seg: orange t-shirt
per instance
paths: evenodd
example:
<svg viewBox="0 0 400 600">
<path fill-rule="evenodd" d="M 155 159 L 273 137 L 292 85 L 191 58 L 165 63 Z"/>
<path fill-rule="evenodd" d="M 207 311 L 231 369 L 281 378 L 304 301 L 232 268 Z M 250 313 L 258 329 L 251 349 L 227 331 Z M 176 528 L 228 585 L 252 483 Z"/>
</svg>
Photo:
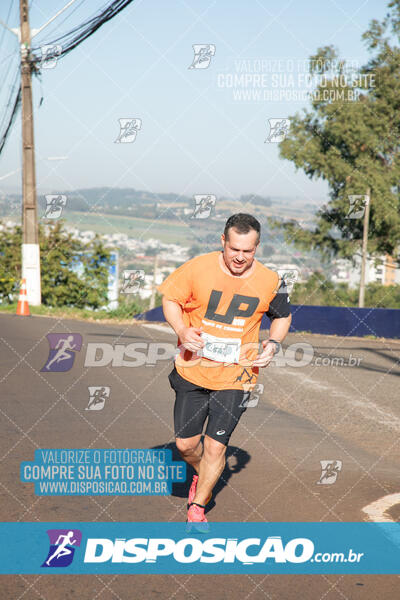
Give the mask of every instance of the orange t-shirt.
<svg viewBox="0 0 400 600">
<path fill-rule="evenodd" d="M 200 353 L 195 353 L 182 348 L 175 360 L 176 369 L 183 378 L 202 387 L 215 390 L 226 389 L 252 389 L 257 379 L 259 368 L 250 366 L 259 352 L 259 330 L 262 317 L 278 290 L 279 275 L 255 260 L 253 272 L 247 277 L 236 277 L 225 272 L 219 262 L 220 250 L 190 259 L 169 275 L 157 289 L 168 299 L 176 302 L 183 308 L 183 319 L 186 326 L 203 328 L 202 336 L 207 343 Z"/>
</svg>

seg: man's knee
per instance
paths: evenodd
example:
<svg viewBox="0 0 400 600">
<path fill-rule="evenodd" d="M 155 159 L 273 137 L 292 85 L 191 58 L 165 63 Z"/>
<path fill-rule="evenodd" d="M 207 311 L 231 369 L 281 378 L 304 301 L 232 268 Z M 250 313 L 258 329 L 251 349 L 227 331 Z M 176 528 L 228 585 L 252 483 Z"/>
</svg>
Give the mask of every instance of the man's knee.
<svg viewBox="0 0 400 600">
<path fill-rule="evenodd" d="M 219 459 L 225 456 L 226 450 L 226 446 L 220 442 L 206 435 L 204 441 L 204 454 L 211 459 Z"/>
<path fill-rule="evenodd" d="M 196 436 L 189 438 L 176 438 L 176 445 L 180 453 L 184 455 L 189 455 L 195 452 L 200 442 L 201 436 Z"/>
</svg>

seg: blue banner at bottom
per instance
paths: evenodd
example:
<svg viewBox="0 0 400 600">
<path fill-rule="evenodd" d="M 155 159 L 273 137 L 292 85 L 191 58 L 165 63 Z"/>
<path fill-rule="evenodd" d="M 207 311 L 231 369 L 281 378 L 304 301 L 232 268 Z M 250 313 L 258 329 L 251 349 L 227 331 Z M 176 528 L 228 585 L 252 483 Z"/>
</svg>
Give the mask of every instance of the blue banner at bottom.
<svg viewBox="0 0 400 600">
<path fill-rule="evenodd" d="M 398 523 L 322 523 L 302 522 L 270 523 L 256 522 L 210 523 L 207 531 L 193 524 L 140 522 L 55 522 L 13 523 L 0 523 L 2 543 L 0 547 L 0 573 L 5 574 L 161 574 L 239 574 L 243 573 L 308 574 L 400 574 L 400 529 Z"/>
</svg>

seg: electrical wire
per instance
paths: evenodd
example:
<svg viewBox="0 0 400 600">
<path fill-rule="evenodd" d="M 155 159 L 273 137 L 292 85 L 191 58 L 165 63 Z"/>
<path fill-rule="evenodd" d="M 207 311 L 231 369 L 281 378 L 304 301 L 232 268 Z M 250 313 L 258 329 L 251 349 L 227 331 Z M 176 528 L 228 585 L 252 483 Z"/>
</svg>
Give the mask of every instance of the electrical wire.
<svg viewBox="0 0 400 600">
<path fill-rule="evenodd" d="M 57 57 L 64 56 L 92 35 L 104 24 L 113 18 L 135 0 L 113 0 L 110 4 L 105 7 L 101 12 L 65 34 L 46 44 L 49 46 L 61 46 L 61 50 Z M 0 126 L 0 156 L 2 152 L 10 132 L 21 103 L 21 84 L 16 92 L 14 84 L 6 107 L 13 106 L 5 128 Z M 42 59 L 41 46 L 31 48 L 30 59 L 32 74 L 36 75 L 40 75 L 40 66 Z"/>
<path fill-rule="evenodd" d="M 19 82 L 20 73 L 17 68 L 14 73 L 14 77 L 12 82 L 10 86 L 10 90 L 8 99 L 6 103 L 0 123 L 0 131 L 4 130 L 4 125 L 8 118 L 8 108 L 14 105 L 15 100 L 17 93 L 16 87 Z"/>
<path fill-rule="evenodd" d="M 15 119 L 17 113 L 21 103 L 21 87 L 20 85 L 18 91 L 14 98 L 13 106 L 11 114 L 9 120 L 5 129 L 3 133 L 0 138 L 0 154 L 1 154 Z"/>
<path fill-rule="evenodd" d="M 5 21 L 8 23 L 10 18 L 11 11 L 13 7 L 14 0 L 11 0 L 7 16 Z M 0 55 L 1 53 L 1 49 L 3 44 L 4 38 L 6 31 L 5 27 L 2 32 L 2 35 L 0 41 Z"/>
<path fill-rule="evenodd" d="M 61 46 L 61 50 L 57 57 L 63 56 L 67 54 L 89 37 L 103 25 L 109 21 L 135 0 L 114 0 L 100 13 L 76 27 L 69 32 L 45 44 L 48 46 Z M 39 64 L 42 60 L 40 47 L 34 47 L 31 52 L 34 60 L 38 68 L 40 68 Z"/>
<path fill-rule="evenodd" d="M 17 53 L 15 50 L 11 53 L 4 57 L 2 61 L 0 62 L 0 66 L 9 60 L 8 67 L 7 65 L 5 75 L 1 75 L 1 79 L 2 83 L 1 86 L 1 90 L 3 90 L 6 84 L 8 76 L 12 67 L 13 63 L 13 58 L 16 58 L 19 54 L 17 45 Z M 11 0 L 11 4 L 10 4 L 7 17 L 5 22 L 9 22 L 10 18 L 11 11 L 13 7 L 14 0 Z M 4 27 L 2 34 L 0 42 L 0 57 L 1 55 L 1 51 L 3 43 L 5 32 L 6 34 L 6 30 Z"/>
<path fill-rule="evenodd" d="M 66 13 L 64 17 L 59 21 L 57 23 L 54 27 L 50 27 L 49 31 L 46 31 L 46 36 L 47 38 L 51 36 L 61 29 L 60 28 L 78 9 L 88 0 L 81 0 L 77 5 L 73 5 Z M 41 37 L 43 32 L 41 32 L 38 36 L 39 40 Z"/>
<path fill-rule="evenodd" d="M 3 112 L 3 114 L 0 126 L 0 131 L 4 132 L 0 136 L 0 155 L 2 151 L 16 117 L 21 101 L 21 91 L 20 84 L 16 90 L 18 80 L 20 76 L 19 69 L 17 69 L 11 86 L 11 90 Z M 11 58 L 17 56 L 15 53 L 11 53 L 3 60 L 3 64 L 9 57 L 11 59 L 8 65 L 6 73 L 2 78 L 2 84 L 5 85 L 13 62 Z M 9 22 L 14 3 L 14 0 L 11 0 L 6 18 L 6 22 Z M 2 47 L 6 30 L 4 28 L 0 42 L 0 52 Z M 5 125 L 8 113 L 7 109 L 12 106 L 11 113 L 8 117 L 7 125 Z"/>
</svg>

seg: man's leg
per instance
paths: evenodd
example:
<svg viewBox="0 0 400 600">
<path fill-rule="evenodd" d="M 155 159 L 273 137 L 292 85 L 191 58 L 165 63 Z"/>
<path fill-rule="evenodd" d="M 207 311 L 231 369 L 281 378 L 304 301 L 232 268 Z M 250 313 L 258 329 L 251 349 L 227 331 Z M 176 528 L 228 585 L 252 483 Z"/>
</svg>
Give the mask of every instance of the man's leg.
<svg viewBox="0 0 400 600">
<path fill-rule="evenodd" d="M 221 475 L 224 469 L 226 460 L 226 449 L 230 438 L 241 416 L 246 409 L 243 405 L 244 393 L 242 390 L 219 390 L 211 392 L 209 402 L 209 417 L 204 439 L 204 449 L 202 458 L 199 465 L 199 479 L 197 484 L 196 495 L 193 501 L 203 505 L 211 492 Z"/>
<path fill-rule="evenodd" d="M 203 454 L 199 463 L 199 479 L 197 484 L 196 493 L 194 498 L 194 502 L 204 505 L 221 475 L 224 469 L 226 460 L 225 457 L 226 449 L 226 445 L 213 439 L 207 435 L 205 435 L 204 442 L 204 449 Z"/>
<path fill-rule="evenodd" d="M 174 368 L 169 377 L 170 384 L 176 393 L 176 397 L 174 407 L 174 428 L 176 441 L 176 445 L 182 458 L 198 472 L 199 464 L 203 451 L 201 437 L 204 423 L 208 415 L 208 394 L 206 390 L 182 378 Z"/>
<path fill-rule="evenodd" d="M 197 473 L 199 472 L 199 465 L 202 457 L 203 451 L 203 445 L 201 441 L 201 434 L 195 436 L 187 438 L 176 438 L 176 445 L 179 451 L 181 456 L 186 462 L 192 466 Z"/>
</svg>

